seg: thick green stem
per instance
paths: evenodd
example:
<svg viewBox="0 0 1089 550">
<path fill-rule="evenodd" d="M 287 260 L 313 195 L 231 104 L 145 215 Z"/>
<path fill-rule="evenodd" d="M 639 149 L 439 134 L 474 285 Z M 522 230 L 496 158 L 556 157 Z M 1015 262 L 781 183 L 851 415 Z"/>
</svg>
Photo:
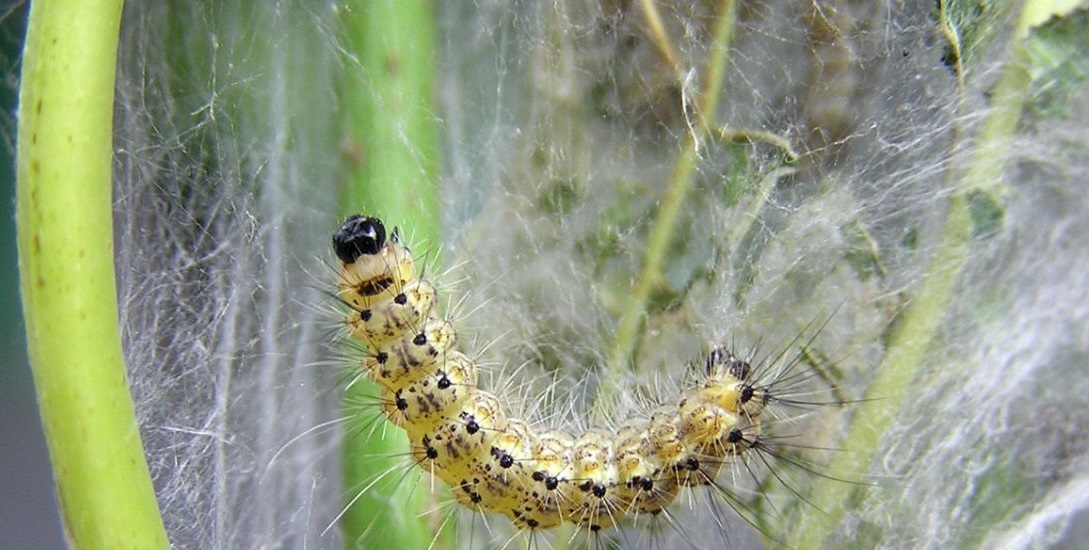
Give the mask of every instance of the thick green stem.
<svg viewBox="0 0 1089 550">
<path fill-rule="evenodd" d="M 436 179 L 437 153 L 433 92 L 435 24 L 432 4 L 426 1 L 358 0 L 345 5 L 342 18 L 349 61 L 340 96 L 346 113 L 345 138 L 347 158 L 343 214 L 364 213 L 379 216 L 390 225 L 411 228 L 410 241 L 436 249 L 441 237 Z M 345 408 L 357 417 L 347 429 L 343 451 L 345 493 L 350 500 L 364 491 L 342 518 L 347 548 L 429 548 L 438 528 L 424 515 L 446 497 L 434 497 L 430 483 L 417 483 L 417 472 L 405 471 L 408 442 L 402 431 L 386 421 L 373 398 L 378 389 L 368 382 L 358 383 L 345 392 Z M 449 539 L 437 539 L 440 547 Z"/>
<path fill-rule="evenodd" d="M 122 358 L 113 256 L 111 194 L 112 126 L 116 55 L 122 4 L 120 0 L 41 0 L 31 5 L 21 81 L 17 163 L 17 215 L 21 286 L 29 352 L 45 435 L 53 464 L 63 524 L 71 545 L 78 549 L 163 548 L 169 547 L 144 456 Z"/>
<path fill-rule="evenodd" d="M 411 224 L 413 241 L 433 246 L 439 242 L 440 230 L 436 169 L 438 159 L 437 134 L 433 102 L 435 22 L 432 4 L 426 1 L 358 0 L 345 7 L 343 21 L 346 32 L 346 46 L 355 59 L 347 64 L 346 86 L 341 95 L 347 117 L 345 143 L 349 166 L 346 174 L 345 213 L 364 209 L 395 225 Z"/>
<path fill-rule="evenodd" d="M 853 413 L 854 420 L 843 445 L 846 451 L 839 453 L 828 470 L 839 475 L 849 472 L 866 472 L 881 446 L 884 435 L 900 407 L 943 319 L 956 283 L 969 255 L 971 220 L 965 195 L 959 192 L 951 196 L 940 243 L 918 293 L 898 320 L 898 324 L 890 336 L 888 350 L 866 398 Z M 787 546 L 801 550 L 809 548 L 824 548 L 824 540 L 835 527 L 845 512 L 852 488 L 839 480 L 820 479 L 815 482 L 810 500 L 816 510 L 802 515 L 800 524 L 791 529 L 791 538 L 786 541 Z M 865 487 L 853 487 L 864 492 Z"/>
<path fill-rule="evenodd" d="M 972 193 L 981 191 L 997 199 L 1001 198 L 1005 191 L 1002 175 L 1009 149 L 1029 91 L 1028 61 L 1024 41 L 1028 31 L 1032 2 L 1023 7 L 1011 54 L 992 93 L 991 107 L 970 152 L 968 162 L 958 174 L 950 172 L 951 191 L 945 223 L 931 263 L 916 295 L 897 321 L 888 341 L 888 350 L 866 398 L 854 413 L 844 448 L 829 469 L 840 476 L 867 472 L 882 444 L 885 433 L 897 414 L 932 344 L 933 339 L 951 304 L 958 279 L 970 256 L 972 222 L 968 197 Z M 826 547 L 826 539 L 847 511 L 853 491 L 839 482 L 822 478 L 813 486 L 810 500 L 819 511 L 803 515 L 800 524 L 791 530 L 787 546 L 801 550 Z M 963 132 L 954 133 L 953 151 L 960 146 Z M 956 35 L 955 30 L 946 29 L 947 34 Z M 867 491 L 862 486 L 855 491 Z M 853 498 L 860 503 L 864 498 Z"/>
</svg>

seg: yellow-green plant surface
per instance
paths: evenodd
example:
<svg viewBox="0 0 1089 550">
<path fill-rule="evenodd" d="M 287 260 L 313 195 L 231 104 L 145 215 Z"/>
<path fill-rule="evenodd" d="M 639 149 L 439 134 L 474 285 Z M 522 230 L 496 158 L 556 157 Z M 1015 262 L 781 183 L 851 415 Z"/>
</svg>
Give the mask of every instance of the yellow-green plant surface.
<svg viewBox="0 0 1089 550">
<path fill-rule="evenodd" d="M 30 12 L 21 83 L 17 164 L 17 213 L 21 282 L 29 352 L 45 434 L 52 461 L 63 525 L 71 545 L 76 549 L 164 548 L 168 545 L 142 449 L 121 354 L 113 258 L 111 197 L 112 127 L 115 65 L 122 2 L 118 0 L 54 0 L 33 3 Z"/>
</svg>

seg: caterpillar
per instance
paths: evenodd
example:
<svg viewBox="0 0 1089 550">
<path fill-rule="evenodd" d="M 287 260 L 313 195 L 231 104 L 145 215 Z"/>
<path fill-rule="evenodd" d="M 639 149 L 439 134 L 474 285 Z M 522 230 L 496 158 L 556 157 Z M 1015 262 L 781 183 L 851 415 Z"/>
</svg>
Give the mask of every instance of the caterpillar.
<svg viewBox="0 0 1089 550">
<path fill-rule="evenodd" d="M 339 261 L 336 296 L 350 310 L 343 322 L 350 337 L 362 343 L 361 373 L 380 387 L 383 414 L 409 436 L 411 460 L 424 471 L 450 485 L 459 504 L 472 510 L 504 515 L 519 529 L 533 532 L 551 529 L 568 522 L 592 533 L 614 525 L 626 516 L 658 516 L 687 488 L 713 484 L 724 466 L 766 446 L 761 422 L 770 404 L 783 399 L 774 381 L 760 380 L 750 362 L 721 345 L 711 345 L 698 380 L 673 403 L 662 405 L 644 417 L 629 419 L 614 430 L 590 429 L 578 434 L 542 428 L 507 414 L 499 397 L 478 387 L 477 365 L 458 348 L 454 327 L 437 314 L 436 288 L 419 274 L 410 250 L 402 244 L 396 228 L 389 236 L 380 219 L 356 214 L 348 218 L 332 236 L 333 249 Z"/>
</svg>

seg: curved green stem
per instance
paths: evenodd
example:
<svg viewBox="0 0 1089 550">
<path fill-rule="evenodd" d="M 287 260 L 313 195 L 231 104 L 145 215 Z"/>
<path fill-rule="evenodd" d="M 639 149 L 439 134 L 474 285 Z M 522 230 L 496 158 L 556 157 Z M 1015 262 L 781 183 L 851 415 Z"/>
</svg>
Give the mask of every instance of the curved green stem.
<svg viewBox="0 0 1089 550">
<path fill-rule="evenodd" d="M 940 242 L 918 292 L 901 316 L 889 339 L 888 350 L 866 397 L 853 413 L 853 421 L 844 444 L 845 451 L 837 455 L 829 469 L 833 473 L 867 471 L 881 445 L 883 437 L 904 400 L 950 302 L 955 285 L 969 255 L 969 242 L 971 235 L 971 223 L 966 196 L 958 192 L 951 196 Z M 825 547 L 825 539 L 837 525 L 845 512 L 852 488 L 837 480 L 821 478 L 815 482 L 810 501 L 817 510 L 802 515 L 799 524 L 792 529 L 786 547 L 801 549 Z M 854 490 L 865 491 L 866 487 L 858 487 Z"/>
<path fill-rule="evenodd" d="M 1028 31 L 1031 2 L 1021 13 L 1011 57 L 1007 61 L 1000 80 L 992 91 L 992 106 L 972 146 L 966 166 L 960 173 L 949 172 L 948 180 L 951 188 L 943 230 L 928 269 L 914 298 L 899 318 L 888 340 L 888 350 L 866 397 L 855 412 L 844 446 L 847 450 L 839 455 L 830 466 L 832 473 L 866 473 L 881 447 L 884 435 L 903 403 L 950 305 L 955 302 L 954 291 L 960 274 L 968 261 L 973 230 L 969 199 L 972 193 L 983 192 L 999 200 L 1005 192 L 1002 173 L 1014 133 L 1028 95 L 1030 82 L 1024 40 Z M 820 479 L 811 490 L 811 501 L 819 511 L 803 515 L 799 525 L 792 529 L 786 546 L 800 550 L 826 547 L 826 539 L 849 508 L 849 500 L 862 501 L 854 492 L 868 490 L 862 486 L 851 490 L 835 480 Z M 962 132 L 955 128 L 953 150 L 961 145 Z M 943 32 L 956 37 L 955 29 L 946 29 L 948 22 L 943 16 Z"/>
<path fill-rule="evenodd" d="M 17 163 L 17 214 L 21 285 L 28 346 L 44 430 L 53 465 L 64 529 L 73 548 L 167 548 L 168 544 L 142 448 L 122 358 L 113 257 L 111 182 L 113 94 L 118 36 L 122 4 L 120 0 L 44 0 L 31 4 L 21 83 Z"/>
</svg>

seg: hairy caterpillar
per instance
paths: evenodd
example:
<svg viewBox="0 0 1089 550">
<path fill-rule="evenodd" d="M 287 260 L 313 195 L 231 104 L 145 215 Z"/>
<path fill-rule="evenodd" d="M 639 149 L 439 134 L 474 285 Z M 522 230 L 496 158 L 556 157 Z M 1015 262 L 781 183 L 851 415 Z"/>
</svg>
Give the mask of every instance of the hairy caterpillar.
<svg viewBox="0 0 1089 550">
<path fill-rule="evenodd" d="M 348 333 L 366 348 L 361 363 L 362 373 L 380 386 L 383 414 L 409 436 L 412 459 L 423 471 L 451 485 L 458 502 L 469 509 L 505 515 L 519 530 L 546 530 L 569 522 L 593 533 L 611 526 L 627 515 L 660 515 L 685 488 L 713 484 L 725 465 L 765 446 L 761 422 L 769 404 L 781 399 L 773 381 L 760 380 L 749 362 L 721 346 L 712 346 L 698 382 L 676 399 L 641 418 L 629 419 L 613 432 L 592 428 L 580 434 L 544 429 L 507 415 L 498 397 L 477 387 L 477 365 L 457 349 L 454 328 L 436 314 L 436 289 L 420 276 L 409 250 L 400 243 L 396 230 L 388 237 L 380 219 L 352 215 L 333 236 L 333 246 L 340 263 L 336 296 L 352 310 L 345 321 Z"/>
</svg>

